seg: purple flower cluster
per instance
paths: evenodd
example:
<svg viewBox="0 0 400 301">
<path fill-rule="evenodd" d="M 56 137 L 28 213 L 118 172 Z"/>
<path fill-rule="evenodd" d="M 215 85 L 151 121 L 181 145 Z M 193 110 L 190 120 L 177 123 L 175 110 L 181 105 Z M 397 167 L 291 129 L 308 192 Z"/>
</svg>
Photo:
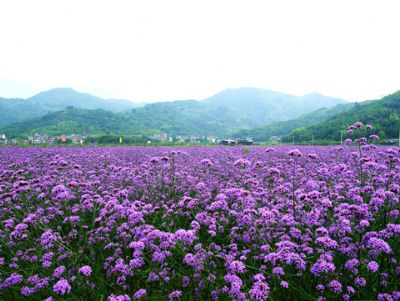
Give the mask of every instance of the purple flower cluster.
<svg viewBox="0 0 400 301">
<path fill-rule="evenodd" d="M 83 275 L 86 276 L 90 276 L 92 272 L 92 268 L 91 267 L 86 265 L 87 266 L 81 266 L 83 267 L 79 268 L 79 272 Z"/>
<path fill-rule="evenodd" d="M 63 279 L 61 279 L 54 284 L 53 289 L 56 294 L 63 295 L 67 294 L 71 292 L 71 287 L 67 280 Z"/>
<path fill-rule="evenodd" d="M 400 300 L 400 148 L 375 147 L 368 142 L 377 139 L 367 124 L 368 138 L 354 137 L 365 126 L 358 122 L 348 128 L 353 137 L 339 147 L 248 147 L 245 152 L 239 147 L 185 147 L 174 149 L 157 147 L 73 148 L 0 148 L 0 300 L 16 300 L 27 298 L 42 300 L 57 300 L 61 298 L 116 301 L 149 300 L 348 300 L 356 299 Z"/>
</svg>

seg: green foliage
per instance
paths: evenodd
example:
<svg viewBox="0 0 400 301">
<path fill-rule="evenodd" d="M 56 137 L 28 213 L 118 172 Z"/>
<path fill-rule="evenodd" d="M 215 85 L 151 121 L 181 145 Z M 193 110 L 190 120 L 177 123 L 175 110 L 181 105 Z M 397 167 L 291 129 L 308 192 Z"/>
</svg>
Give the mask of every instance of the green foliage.
<svg viewBox="0 0 400 301">
<path fill-rule="evenodd" d="M 341 112 L 322 122 L 302 129 L 296 129 L 286 136 L 287 139 L 294 135 L 298 141 L 310 141 L 313 135 L 315 140 L 329 140 L 340 141 L 340 130 L 343 134 L 343 139 L 353 137 L 347 133 L 346 130 L 349 125 L 353 124 L 357 121 L 361 121 L 365 124 L 372 124 L 374 127 L 373 133 L 377 133 L 381 139 L 388 138 L 398 138 L 400 125 L 400 91 L 378 100 L 372 100 L 359 103 L 355 103 L 351 109 Z M 362 131 L 358 134 L 365 136 L 368 133 Z"/>
<path fill-rule="evenodd" d="M 112 133 L 117 133 L 121 131 L 126 127 L 129 120 L 122 114 L 118 115 L 118 114 L 102 110 L 86 110 L 69 107 L 62 111 L 50 113 L 42 117 L 23 122 L 15 123 L 4 129 L 4 131 L 9 137 L 24 136 L 35 133 L 44 134 L 55 135 L 79 133 L 80 134 L 86 134 L 101 135 L 109 132 Z"/>
<path fill-rule="evenodd" d="M 322 141 L 340 141 L 340 130 L 344 139 L 350 136 L 345 131 L 346 127 L 356 121 L 374 125 L 374 130 L 382 139 L 397 138 L 400 125 L 400 91 L 381 99 L 359 103 L 341 104 L 331 108 L 323 108 L 303 115 L 295 119 L 273 123 L 263 127 L 250 128 L 256 126 L 256 122 L 245 114 L 231 108 L 237 99 L 227 97 L 233 100 L 232 105 L 225 106 L 223 99 L 214 97 L 215 104 L 211 105 L 212 99 L 201 102 L 190 100 L 149 104 L 143 107 L 137 108 L 124 112 L 112 112 L 98 109 L 94 110 L 79 109 L 70 106 L 61 111 L 52 112 L 41 117 L 15 123 L 1 129 L 8 137 L 25 137 L 34 133 L 55 135 L 79 133 L 85 135 L 94 135 L 102 137 L 96 143 L 119 144 L 119 135 L 124 135 L 124 144 L 145 143 L 145 136 L 162 132 L 174 137 L 178 135 L 196 135 L 200 136 L 215 135 L 221 137 L 233 135 L 237 137 L 251 137 L 256 141 L 269 141 L 271 136 L 282 136 L 284 142 L 291 142 L 294 135 L 296 144 L 313 140 L 316 144 Z M 30 114 L 34 115 L 38 112 L 33 109 Z M 20 111 L 25 118 L 30 115 Z M 8 101 L 0 101 L 0 109 L 3 104 Z M 5 114 L 3 119 L 8 120 L 9 116 Z M 24 100 L 12 100 L 18 102 Z"/>
<path fill-rule="evenodd" d="M 2 113 L 2 117 L 0 120 L 0 127 L 4 127 L 13 123 L 43 116 L 51 112 L 62 110 L 69 106 L 86 109 L 102 109 L 117 112 L 131 109 L 136 107 L 141 104 L 136 104 L 126 100 L 112 100 L 104 99 L 85 93 L 80 93 L 68 88 L 58 88 L 43 92 L 26 99 L 8 99 L 0 98 L 0 112 Z"/>
<path fill-rule="evenodd" d="M 0 120 L 0 132 L 4 132 L 10 136 L 16 136 L 27 135 L 32 133 L 65 134 L 77 133 L 82 134 L 104 134 L 108 132 L 115 134 L 134 135 L 161 132 L 171 135 L 216 135 L 220 137 L 230 136 L 242 129 L 249 129 L 279 120 L 285 120 L 324 106 L 330 107 L 336 104 L 345 102 L 341 100 L 314 94 L 299 97 L 266 90 L 251 88 L 226 90 L 208 99 L 201 101 L 190 100 L 156 103 L 134 108 L 135 104 L 120 100 L 106 100 L 87 94 L 77 92 L 71 89 L 56 89 L 41 93 L 28 99 L 0 99 L 0 109 L 5 117 Z M 77 109 L 71 111 L 72 106 Z"/>
<path fill-rule="evenodd" d="M 8 125 L 22 120 L 26 120 L 40 116 L 45 115 L 47 111 L 36 105 L 32 103 L 28 103 L 22 99 L 8 99 L 0 98 L 0 110 L 1 114 L 0 123 L 0 127 Z"/>
<path fill-rule="evenodd" d="M 235 114 L 228 114 L 224 116 L 220 116 L 211 110 L 203 112 L 197 110 L 199 103 L 183 102 L 176 105 L 172 103 L 150 105 L 143 108 L 135 109 L 130 112 L 121 113 L 117 113 L 101 110 L 88 110 L 69 107 L 61 111 L 50 113 L 42 117 L 16 123 L 2 129 L 0 132 L 4 132 L 9 137 L 27 136 L 34 133 L 54 135 L 69 134 L 77 133 L 85 135 L 103 135 L 106 133 L 117 135 L 150 135 L 161 132 L 170 135 L 203 135 L 207 134 L 220 135 L 225 135 L 238 130 L 243 127 L 248 127 L 247 123 Z"/>
<path fill-rule="evenodd" d="M 292 119 L 323 107 L 332 107 L 338 104 L 343 104 L 347 101 L 314 93 L 302 96 L 295 96 L 268 90 L 246 87 L 236 89 L 227 89 L 203 101 L 210 106 L 220 106 L 232 110 L 244 113 L 252 120 L 254 127 L 258 127 L 280 121 Z"/>
<path fill-rule="evenodd" d="M 122 143 L 120 143 L 120 137 L 122 136 L 117 135 L 107 134 L 105 135 L 101 135 L 89 137 L 85 140 L 85 144 L 90 144 L 94 143 L 104 145 L 139 145 L 146 144 L 148 140 L 147 136 L 141 135 L 131 136 L 129 137 L 123 136 Z"/>
<path fill-rule="evenodd" d="M 352 102 L 347 104 L 340 104 L 335 106 L 331 108 L 322 108 L 317 110 L 310 113 L 305 114 L 297 118 L 285 121 L 276 122 L 269 125 L 248 130 L 241 130 L 235 134 L 235 137 L 252 137 L 254 141 L 269 141 L 272 136 L 282 136 L 286 135 L 290 133 L 294 130 L 298 128 L 304 128 L 313 125 L 317 124 L 332 117 L 341 112 L 344 112 L 351 109 L 354 105 Z"/>
</svg>

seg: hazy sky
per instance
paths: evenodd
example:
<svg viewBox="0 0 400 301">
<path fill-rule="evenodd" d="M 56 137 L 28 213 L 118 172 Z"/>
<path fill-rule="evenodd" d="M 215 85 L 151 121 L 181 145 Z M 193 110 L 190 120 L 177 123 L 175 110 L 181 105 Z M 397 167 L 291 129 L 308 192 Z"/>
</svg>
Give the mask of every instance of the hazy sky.
<svg viewBox="0 0 400 301">
<path fill-rule="evenodd" d="M 204 98 L 227 88 L 253 86 L 300 95 L 313 91 L 350 100 L 360 100 L 377 98 L 400 89 L 400 25 L 399 21 L 400 1 L 368 0 L 253 1 L 215 0 L 182 1 L 166 0 L 121 1 L 55 0 L 0 0 L 0 97 L 28 97 L 42 90 L 58 87 L 67 87 L 105 97 L 123 98 L 138 101 Z"/>
</svg>

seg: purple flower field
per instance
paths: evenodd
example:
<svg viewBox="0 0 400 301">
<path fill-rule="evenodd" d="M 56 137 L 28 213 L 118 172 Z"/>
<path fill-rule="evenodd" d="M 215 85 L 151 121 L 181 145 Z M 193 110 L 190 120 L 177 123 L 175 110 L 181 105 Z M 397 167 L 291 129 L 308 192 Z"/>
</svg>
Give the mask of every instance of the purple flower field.
<svg viewBox="0 0 400 301">
<path fill-rule="evenodd" d="M 0 300 L 240 300 L 400 300 L 400 154 L 398 148 L 376 147 L 361 142 L 362 146 L 324 147 L 249 147 L 248 152 L 241 147 L 189 147 L 173 148 L 151 147 L 33 148 L 0 148 Z"/>
</svg>

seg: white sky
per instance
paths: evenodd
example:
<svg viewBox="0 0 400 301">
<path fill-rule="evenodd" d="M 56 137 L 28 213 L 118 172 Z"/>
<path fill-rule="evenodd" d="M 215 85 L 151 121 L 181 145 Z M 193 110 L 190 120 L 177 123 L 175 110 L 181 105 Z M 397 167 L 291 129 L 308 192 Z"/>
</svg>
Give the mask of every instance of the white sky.
<svg viewBox="0 0 400 301">
<path fill-rule="evenodd" d="M 27 97 L 44 90 L 56 87 L 69 87 L 104 97 L 123 98 L 135 101 L 151 101 L 208 97 L 226 88 L 252 86 L 300 95 L 313 91 L 350 100 L 361 100 L 379 98 L 400 89 L 400 1 L 378 0 L 292 0 L 259 1 L 209 0 L 110 1 L 66 0 L 0 0 L 0 97 Z"/>
</svg>

